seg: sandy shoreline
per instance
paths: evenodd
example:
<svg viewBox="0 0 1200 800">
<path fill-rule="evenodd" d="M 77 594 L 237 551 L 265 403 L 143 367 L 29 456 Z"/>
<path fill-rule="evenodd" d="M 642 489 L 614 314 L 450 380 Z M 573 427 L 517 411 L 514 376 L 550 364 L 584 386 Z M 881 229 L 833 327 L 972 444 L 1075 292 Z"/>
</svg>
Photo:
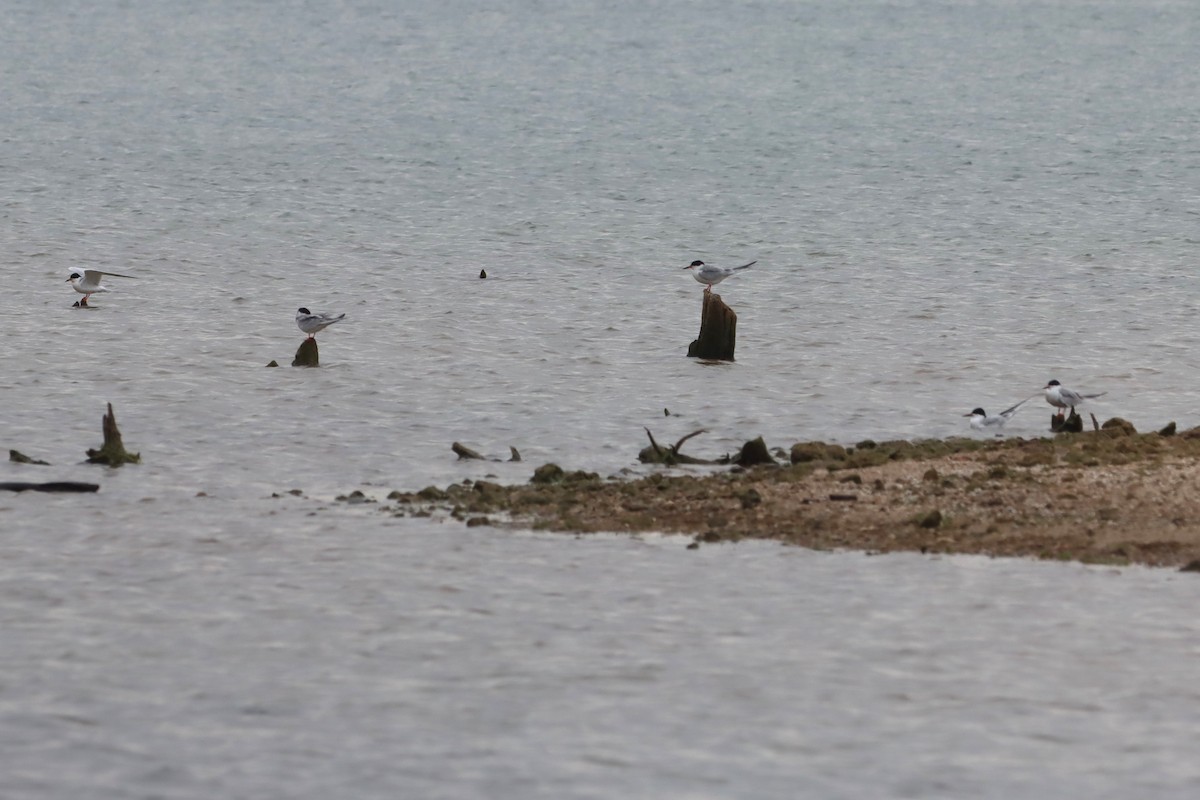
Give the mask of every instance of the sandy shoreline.
<svg viewBox="0 0 1200 800">
<path fill-rule="evenodd" d="M 695 474 L 664 473 L 633 480 L 604 480 L 593 474 L 539 469 L 540 482 L 514 486 L 477 481 L 414 493 L 393 492 L 383 510 L 405 516 L 446 512 L 471 524 L 507 525 L 574 532 L 662 532 L 694 535 L 696 545 L 752 538 L 773 539 L 811 548 L 982 554 L 1072 560 L 1095 563 L 1185 566 L 1200 557 L 1200 429 L 1173 435 L 1133 433 L 1131 426 L 1037 439 L 862 443 L 850 449 L 810 442 L 793 446 L 791 464 L 716 471 L 698 468 Z"/>
</svg>

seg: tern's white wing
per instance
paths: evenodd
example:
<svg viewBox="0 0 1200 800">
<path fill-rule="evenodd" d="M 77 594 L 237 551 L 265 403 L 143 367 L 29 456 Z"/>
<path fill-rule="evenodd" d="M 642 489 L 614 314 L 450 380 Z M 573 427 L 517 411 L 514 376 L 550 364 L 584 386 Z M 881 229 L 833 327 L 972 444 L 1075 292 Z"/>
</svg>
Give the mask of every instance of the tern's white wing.
<svg viewBox="0 0 1200 800">
<path fill-rule="evenodd" d="M 1100 397 L 1106 392 L 1084 394 L 1067 388 L 1060 388 L 1060 394 L 1062 401 L 1071 406 L 1081 405 L 1085 400 Z"/>
<path fill-rule="evenodd" d="M 1031 397 L 1023 400 L 1011 407 L 1000 412 L 998 416 L 1006 420 L 1012 417 L 1021 406 L 1033 398 Z M 1038 395 L 1034 395 L 1035 398 Z"/>
<path fill-rule="evenodd" d="M 1058 392 L 1061 402 L 1069 406 L 1081 405 L 1083 398 L 1079 393 L 1064 387 L 1060 387 Z"/>
<path fill-rule="evenodd" d="M 84 282 L 89 283 L 99 283 L 100 279 L 105 276 L 110 276 L 135 279 L 135 276 L 130 276 L 117 273 L 91 269 L 83 269 Z"/>
<path fill-rule="evenodd" d="M 316 314 L 312 313 L 304 314 L 298 312 L 296 316 L 296 324 L 305 333 L 313 334 L 320 331 L 345 317 L 344 313 L 335 316 L 331 313 L 324 313 Z"/>
</svg>

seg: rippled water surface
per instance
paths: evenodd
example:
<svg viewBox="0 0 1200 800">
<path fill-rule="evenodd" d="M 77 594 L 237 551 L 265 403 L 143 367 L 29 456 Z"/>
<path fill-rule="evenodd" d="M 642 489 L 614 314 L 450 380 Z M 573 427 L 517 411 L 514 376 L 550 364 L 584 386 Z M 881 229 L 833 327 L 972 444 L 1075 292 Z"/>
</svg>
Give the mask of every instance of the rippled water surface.
<svg viewBox="0 0 1200 800">
<path fill-rule="evenodd" d="M 647 427 L 668 441 L 703 426 L 690 451 L 714 456 L 760 434 L 771 444 L 955 435 L 971 407 L 1005 408 L 1054 378 L 1104 395 L 1091 410 L 1143 428 L 1198 424 L 1195 254 L 1200 207 L 1198 10 L 1181 2 L 838 2 L 485 3 L 11 2 L 0 9 L 0 210 L 5 302 L 0 443 L 54 463 L 50 469 L 0 463 L 0 480 L 97 480 L 94 497 L 0 496 L 0 582 L 5 668 L 0 688 L 0 795 L 48 797 L 109 796 L 849 796 L 1194 796 L 1199 777 L 1183 747 L 1196 737 L 1193 588 L 1175 575 L 1008 562 L 816 555 L 761 545 L 686 551 L 678 540 L 572 539 L 394 520 L 328 503 L 351 488 L 383 493 L 484 476 L 522 482 L 544 460 L 610 474 L 633 466 Z M 683 357 L 697 330 L 701 287 L 679 268 L 694 260 L 758 264 L 718 288 L 739 316 L 737 363 L 713 367 Z M 108 401 L 143 464 L 114 472 L 80 465 Z M 322 368 L 291 370 L 297 306 L 347 312 L 346 321 L 320 334 Z M 74 310 L 67 274 L 83 265 L 130 274 L 88 311 Z M 449 451 L 456 440 L 503 459 L 515 445 L 524 463 L 460 464 Z M 1012 434 L 1040 435 L 1048 408 L 1039 402 L 1015 417 Z"/>
<path fill-rule="evenodd" d="M 1198 695 L 1196 584 L 1192 576 L 1140 569 L 1115 570 L 1028 562 L 818 553 L 766 543 L 685 550 L 686 539 L 526 535 L 427 523 L 298 516 L 310 503 L 289 500 L 291 521 L 273 526 L 260 519 L 233 521 L 197 506 L 187 528 L 77 525 L 6 535 L 1 550 L 5 679 L 0 701 L 0 756 L 5 797 L 863 797 L 1190 797 L 1200 785 L 1194 749 Z"/>
</svg>

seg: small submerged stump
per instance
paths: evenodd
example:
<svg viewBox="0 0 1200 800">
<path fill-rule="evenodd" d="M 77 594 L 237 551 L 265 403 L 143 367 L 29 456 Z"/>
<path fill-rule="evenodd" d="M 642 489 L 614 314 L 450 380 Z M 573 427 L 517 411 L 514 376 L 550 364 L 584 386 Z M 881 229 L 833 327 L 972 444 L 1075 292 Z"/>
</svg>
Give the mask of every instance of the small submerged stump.
<svg viewBox="0 0 1200 800">
<path fill-rule="evenodd" d="M 460 460 L 485 460 L 495 462 L 502 460 L 498 458 L 490 458 L 458 442 L 452 442 L 452 451 L 457 455 Z M 518 462 L 522 461 L 521 455 L 517 449 L 510 445 L 510 457 L 509 462 Z"/>
<path fill-rule="evenodd" d="M 296 352 L 292 365 L 294 367 L 315 367 L 319 366 L 319 354 L 316 340 L 313 336 L 304 340 Z"/>
<path fill-rule="evenodd" d="M 107 411 L 102 420 L 102 427 L 104 442 L 99 450 L 87 449 L 87 459 L 89 463 L 97 463 L 117 467 L 127 463 L 140 463 L 140 454 L 127 452 L 124 448 L 121 435 L 116 423 L 111 403 L 107 407 Z"/>
<path fill-rule="evenodd" d="M 33 458 L 30 457 L 14 449 L 10 449 L 10 462 L 34 465 L 43 465 L 50 466 L 49 462 Z"/>
<path fill-rule="evenodd" d="M 698 338 L 689 345 L 687 356 L 701 359 L 734 361 L 737 317 L 733 310 L 724 304 L 720 296 L 711 292 L 704 292 L 703 298 L 701 327 Z"/>
<path fill-rule="evenodd" d="M 483 460 L 486 458 L 483 455 L 465 446 L 458 442 L 452 442 L 452 451 L 457 455 L 460 460 Z"/>
</svg>

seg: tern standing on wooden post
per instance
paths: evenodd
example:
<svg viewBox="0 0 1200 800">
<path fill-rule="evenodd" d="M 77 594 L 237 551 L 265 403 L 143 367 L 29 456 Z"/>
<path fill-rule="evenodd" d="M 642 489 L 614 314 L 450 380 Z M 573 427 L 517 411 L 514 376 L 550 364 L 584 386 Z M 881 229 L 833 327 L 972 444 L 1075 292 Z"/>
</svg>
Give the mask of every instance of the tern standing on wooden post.
<svg viewBox="0 0 1200 800">
<path fill-rule="evenodd" d="M 720 296 L 712 292 L 712 287 L 739 271 L 747 269 L 758 261 L 753 261 L 737 267 L 724 268 L 706 264 L 702 261 L 696 260 L 683 269 L 693 270 L 695 280 L 705 285 L 702 307 L 701 329 L 698 338 L 691 343 L 688 349 L 688 356 L 709 360 L 734 361 L 737 315 L 721 300 Z"/>
<path fill-rule="evenodd" d="M 335 315 L 331 313 L 314 313 L 305 307 L 300 307 L 297 312 L 295 318 L 297 327 L 309 336 L 301 343 L 291 366 L 312 367 L 319 366 L 319 354 L 315 334 L 322 330 L 345 318 L 345 313 Z"/>
<path fill-rule="evenodd" d="M 1058 410 L 1058 416 L 1062 416 L 1068 408 L 1074 415 L 1076 406 L 1081 405 L 1086 401 L 1103 396 L 1107 392 L 1089 393 L 1082 393 L 1062 386 L 1058 380 L 1050 380 L 1044 388 L 1044 394 L 1047 402 Z"/>
<path fill-rule="evenodd" d="M 308 308 L 302 307 L 297 310 L 295 319 L 298 327 L 301 331 L 309 335 L 309 338 L 315 338 L 316 333 L 345 318 L 345 313 L 335 316 L 331 313 L 311 313 Z"/>
<path fill-rule="evenodd" d="M 724 268 L 706 264 L 702 261 L 696 260 L 683 269 L 694 269 L 693 276 L 695 280 L 706 285 L 705 292 L 711 292 L 711 288 L 736 272 L 750 267 L 758 261 L 753 261 L 741 266 L 730 268 Z"/>
</svg>

